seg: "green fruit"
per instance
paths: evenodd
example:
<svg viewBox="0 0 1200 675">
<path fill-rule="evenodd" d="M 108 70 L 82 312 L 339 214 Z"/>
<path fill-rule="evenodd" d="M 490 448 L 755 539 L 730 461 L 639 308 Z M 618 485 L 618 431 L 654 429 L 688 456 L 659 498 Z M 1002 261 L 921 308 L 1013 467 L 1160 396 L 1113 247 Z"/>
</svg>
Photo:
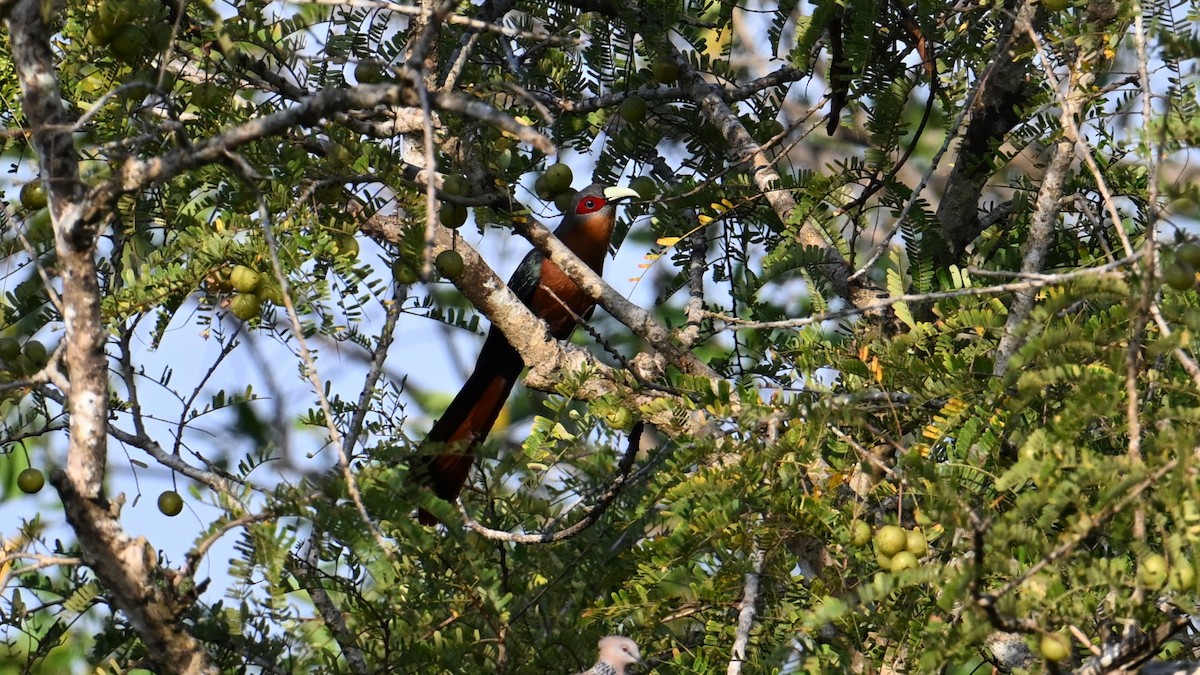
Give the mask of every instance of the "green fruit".
<svg viewBox="0 0 1200 675">
<path fill-rule="evenodd" d="M 870 542 L 871 536 L 871 529 L 865 522 L 856 520 L 851 524 L 850 531 L 850 543 L 856 547 L 861 547 L 865 546 Z"/>
<path fill-rule="evenodd" d="M 498 153 L 495 159 L 495 164 L 497 168 L 503 171 L 509 169 L 513 160 L 513 153 L 512 149 L 506 149 L 499 153 Z"/>
<path fill-rule="evenodd" d="M 1195 268 L 1185 263 L 1178 261 L 1165 267 L 1163 275 L 1166 284 L 1171 288 L 1177 291 L 1182 291 L 1187 290 L 1193 287 L 1195 280 Z"/>
<path fill-rule="evenodd" d="M 541 200 L 552 200 L 555 193 L 550 190 L 548 181 L 545 174 L 543 174 L 537 178 L 534 185 L 534 192 Z"/>
<path fill-rule="evenodd" d="M 604 413 L 603 417 L 610 428 L 620 430 L 627 430 L 631 428 L 633 421 L 633 412 L 629 407 L 621 406 L 614 406 Z"/>
<path fill-rule="evenodd" d="M 86 35 L 86 39 L 88 43 L 94 46 L 100 47 L 108 45 L 111 38 L 111 32 L 109 27 L 105 24 L 101 22 L 93 22 L 88 28 Z"/>
<path fill-rule="evenodd" d="M 1200 268 L 1200 244 L 1192 243 L 1181 244 L 1176 251 L 1176 259 L 1194 268 Z"/>
<path fill-rule="evenodd" d="M 1139 578 L 1142 584 L 1151 590 L 1160 590 L 1168 578 L 1168 572 L 1167 563 L 1164 557 L 1160 554 L 1151 554 L 1139 561 Z"/>
<path fill-rule="evenodd" d="M 462 196 L 466 194 L 467 186 L 465 179 L 461 176 L 454 174 L 447 174 L 443 180 L 441 191 L 447 195 L 458 196 Z"/>
<path fill-rule="evenodd" d="M 285 303 L 281 287 L 277 284 L 273 283 L 262 283 L 254 295 L 258 298 L 260 302 L 270 302 L 276 305 L 283 306 Z"/>
<path fill-rule="evenodd" d="M 393 261 L 391 266 L 393 278 L 398 284 L 405 285 L 409 285 L 418 282 L 418 274 L 403 258 L 398 258 Z"/>
<path fill-rule="evenodd" d="M 317 188 L 314 193 L 315 197 L 321 202 L 328 203 L 335 203 L 343 197 L 344 186 L 342 184 L 330 183 Z"/>
<path fill-rule="evenodd" d="M 464 262 L 461 255 L 457 252 L 452 250 L 447 250 L 439 253 L 435 260 L 435 264 L 441 273 L 447 277 L 453 279 L 459 276 L 462 272 L 464 268 Z"/>
<path fill-rule="evenodd" d="M 182 512 L 183 506 L 183 499 L 175 490 L 168 490 L 161 493 L 157 500 L 157 506 L 161 513 L 172 518 Z"/>
<path fill-rule="evenodd" d="M 114 32 L 111 38 L 109 46 L 114 56 L 127 62 L 132 62 L 141 58 L 145 51 L 149 40 L 149 35 L 145 30 L 138 26 L 130 24 L 126 24 Z"/>
<path fill-rule="evenodd" d="M 640 176 L 632 180 L 629 184 L 630 188 L 638 193 L 641 199 L 649 199 L 658 193 L 657 185 L 651 176 Z"/>
<path fill-rule="evenodd" d="M 35 364 L 25 354 L 17 357 L 13 365 L 13 369 L 15 373 L 24 376 L 31 375 L 39 371 L 39 367 Z"/>
<path fill-rule="evenodd" d="M 881 553 L 888 556 L 893 556 L 905 550 L 907 543 L 907 534 L 901 527 L 894 525 L 886 525 L 878 530 L 875 535 L 875 544 Z"/>
<path fill-rule="evenodd" d="M 28 216 L 25 221 L 27 228 L 27 236 L 32 243 L 44 243 L 53 241 L 52 220 L 49 207 L 44 207 L 35 211 Z"/>
<path fill-rule="evenodd" d="M 565 213 L 570 210 L 572 204 L 576 196 L 577 192 L 573 190 L 567 190 L 559 193 L 554 199 L 556 207 L 561 213 Z"/>
<path fill-rule="evenodd" d="M 361 61 L 354 67 L 354 76 L 356 81 L 360 84 L 378 84 L 383 83 L 386 79 L 386 74 L 384 68 L 380 63 L 372 61 Z"/>
<path fill-rule="evenodd" d="M 166 22 L 157 22 L 150 27 L 149 34 L 149 42 L 151 46 L 156 53 L 160 53 L 166 50 L 170 45 L 173 32 L 172 25 Z"/>
<path fill-rule="evenodd" d="M 636 95 L 632 95 L 624 99 L 620 105 L 618 110 L 619 114 L 626 122 L 633 123 L 639 122 L 645 118 L 648 111 L 648 104 L 644 99 Z"/>
<path fill-rule="evenodd" d="M 928 552 L 928 543 L 926 538 L 922 531 L 918 528 L 914 528 L 906 533 L 906 544 L 905 549 L 919 559 L 925 556 Z"/>
<path fill-rule="evenodd" d="M 893 573 L 898 573 L 905 570 L 918 568 L 919 563 L 917 557 L 909 551 L 905 550 L 893 555 L 890 568 Z"/>
<path fill-rule="evenodd" d="M 240 293 L 253 293 L 258 290 L 262 282 L 262 276 L 256 271 L 244 265 L 236 265 L 231 272 L 230 278 L 233 288 Z"/>
<path fill-rule="evenodd" d="M 40 369 L 43 366 L 48 362 L 48 350 L 42 343 L 36 340 L 29 340 L 24 346 L 23 353 L 28 359 Z"/>
<path fill-rule="evenodd" d="M 652 66 L 653 78 L 660 83 L 669 85 L 676 82 L 680 73 L 680 67 L 673 61 L 666 58 L 660 58 L 655 61 Z"/>
<path fill-rule="evenodd" d="M 545 179 L 545 186 L 551 196 L 555 195 L 570 188 L 573 181 L 573 174 L 571 169 L 568 165 L 561 163 L 557 163 L 547 168 L 542 177 Z"/>
<path fill-rule="evenodd" d="M 1188 560 L 1178 559 L 1169 567 L 1168 580 L 1168 584 L 1171 589 L 1180 592 L 1190 592 L 1195 588 L 1196 574 L 1194 566 Z"/>
<path fill-rule="evenodd" d="M 98 15 L 100 20 L 110 35 L 134 18 L 137 8 L 134 3 L 126 0 L 105 0 L 100 3 Z"/>
<path fill-rule="evenodd" d="M 1039 649 L 1042 656 L 1045 660 L 1055 662 L 1061 661 L 1067 659 L 1070 655 L 1070 640 L 1066 635 L 1059 633 L 1048 633 L 1041 636 L 1039 644 Z"/>
<path fill-rule="evenodd" d="M 48 205 L 48 196 L 41 179 L 35 179 L 26 183 L 22 187 L 20 191 L 20 203 L 26 209 L 32 211 L 44 208 Z"/>
<path fill-rule="evenodd" d="M 355 155 L 343 144 L 335 142 L 331 142 L 327 149 L 327 158 L 334 166 L 341 167 L 347 167 L 354 163 L 355 159 Z"/>
<path fill-rule="evenodd" d="M 335 255 L 351 258 L 356 258 L 360 251 L 360 246 L 355 236 L 351 234 L 344 233 L 336 235 L 335 242 Z"/>
<path fill-rule="evenodd" d="M 467 209 L 464 205 L 447 202 L 442 204 L 439 210 L 439 219 L 444 227 L 455 229 L 462 226 L 466 222 L 468 214 Z"/>
<path fill-rule="evenodd" d="M 247 293 L 239 293 L 232 298 L 229 307 L 234 316 L 243 321 L 249 321 L 258 318 L 261 312 L 261 300 L 255 295 Z"/>
<path fill-rule="evenodd" d="M 1046 10 L 1052 12 L 1062 12 L 1070 7 L 1070 0 L 1042 0 L 1041 3 Z"/>
<path fill-rule="evenodd" d="M 30 467 L 23 470 L 18 476 L 17 483 L 20 490 L 28 494 L 33 494 L 39 492 L 43 487 L 45 483 L 45 478 L 43 472 L 38 469 Z"/>
<path fill-rule="evenodd" d="M 21 347 L 19 342 L 16 338 L 9 336 L 0 337 L 0 359 L 11 362 L 17 358 L 21 353 Z"/>
</svg>

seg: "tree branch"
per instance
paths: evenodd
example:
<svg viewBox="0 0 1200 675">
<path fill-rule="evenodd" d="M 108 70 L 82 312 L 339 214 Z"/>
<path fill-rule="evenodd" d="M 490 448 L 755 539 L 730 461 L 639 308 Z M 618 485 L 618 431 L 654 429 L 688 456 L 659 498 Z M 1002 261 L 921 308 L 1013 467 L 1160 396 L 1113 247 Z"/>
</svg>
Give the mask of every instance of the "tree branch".
<svg viewBox="0 0 1200 675">
<path fill-rule="evenodd" d="M 740 608 L 731 657 L 727 670 L 727 675 L 740 675 L 746 659 L 746 650 L 756 614 L 756 607 L 760 578 L 764 568 L 765 558 L 764 551 L 756 545 L 751 554 L 751 571 L 745 575 L 743 591 L 743 597 Z"/>
<path fill-rule="evenodd" d="M 1013 27 L 1015 20 L 1002 28 L 1002 37 L 998 40 L 989 66 L 977 81 L 962 112 L 971 116 L 959 137 L 961 141 L 936 213 L 947 247 L 942 264 L 959 263 L 966 248 L 984 229 L 979 217 L 979 200 L 985 185 L 992 174 L 989 160 L 1004 137 L 1024 119 L 1020 111 L 1036 90 L 1028 80 L 1029 57 L 1013 58 L 1029 44 Z M 1031 15 L 1035 9 L 1032 4 L 1010 1 L 1008 10 Z"/>
<path fill-rule="evenodd" d="M 317 125 L 324 119 L 349 110 L 401 105 L 415 107 L 420 105 L 417 89 L 411 83 L 421 75 L 402 68 L 400 74 L 407 84 L 361 85 L 344 89 L 328 89 L 313 95 L 291 108 L 251 120 L 200 143 L 144 160 L 127 159 L 113 177 L 91 189 L 81 221 L 92 224 L 106 215 L 119 196 L 163 182 L 185 171 L 205 165 L 226 162 L 231 152 L 249 143 L 287 132 L 296 127 Z M 554 154 L 557 150 L 551 141 L 539 132 L 479 100 L 455 92 L 430 92 L 431 103 L 436 108 L 474 118 L 513 134 L 545 154 Z"/>
<path fill-rule="evenodd" d="M 498 326 L 529 367 L 524 384 L 535 389 L 551 391 L 569 374 L 585 370 L 592 375 L 580 389 L 572 392 L 574 398 L 585 401 L 614 393 L 624 397 L 624 403 L 636 410 L 646 407 L 660 411 L 661 405 L 650 405 L 666 397 L 677 402 L 667 409 L 644 418 L 669 436 L 707 434 L 709 419 L 698 413 L 679 420 L 670 414 L 669 409 L 678 405 L 677 398 L 664 392 L 636 388 L 639 383 L 655 380 L 660 374 L 647 368 L 631 375 L 600 362 L 587 350 L 557 341 L 549 333 L 544 322 L 532 313 L 483 260 L 476 250 L 447 228 L 439 226 L 435 230 L 433 254 L 453 249 L 463 257 L 464 271 L 451 281 L 476 309 Z M 376 214 L 359 225 L 365 233 L 395 243 L 402 237 L 399 218 Z M 635 359 L 633 365 L 645 365 L 646 360 Z"/>
<path fill-rule="evenodd" d="M 578 522 L 561 530 L 527 534 L 512 533 L 483 526 L 470 515 L 460 499 L 457 504 L 467 527 L 490 540 L 523 544 L 537 544 L 554 543 L 568 539 L 582 532 L 599 520 L 627 485 L 629 476 L 640 445 L 644 424 L 639 421 L 634 424 L 629 435 L 628 447 L 618 466 L 617 471 L 597 500 L 596 504 L 586 511 L 583 517 Z"/>
<path fill-rule="evenodd" d="M 679 83 L 697 105 L 703 117 L 717 128 L 729 149 L 729 156 L 736 162 L 748 162 L 751 182 L 764 197 L 784 226 L 790 224 L 797 205 L 790 192 L 776 188 L 780 178 L 774 167 L 774 161 L 752 137 L 726 101 L 721 88 L 704 80 L 674 46 L 664 42 L 659 49 L 680 67 Z M 853 268 L 849 263 L 812 223 L 805 220 L 795 232 L 796 241 L 802 246 L 815 248 L 823 252 L 825 261 L 817 266 L 820 273 L 831 285 L 835 293 L 874 319 L 885 317 L 874 305 L 878 300 L 887 297 L 886 292 L 864 275 L 852 279 Z"/>
<path fill-rule="evenodd" d="M 22 89 L 24 112 L 30 123 L 44 181 L 48 189 L 62 289 L 65 359 L 69 390 L 66 406 L 71 414 L 66 469 L 53 472 L 50 479 L 62 499 L 66 519 L 77 535 L 84 559 L 112 594 L 114 606 L 124 614 L 147 647 L 149 659 L 160 672 L 217 673 L 206 652 L 192 636 L 182 630 L 178 618 L 191 601 L 178 587 L 184 576 L 159 568 L 155 552 L 144 538 L 130 539 L 119 523 L 120 500 L 111 503 L 103 494 L 107 457 L 108 377 L 95 250 L 96 224 L 108 217 L 108 211 L 96 211 L 86 219 L 80 202 L 84 191 L 70 129 L 74 128 L 56 81 L 48 29 L 42 20 L 43 2 L 23 0 L 17 3 L 7 23 L 11 38 L 12 54 Z"/>
</svg>

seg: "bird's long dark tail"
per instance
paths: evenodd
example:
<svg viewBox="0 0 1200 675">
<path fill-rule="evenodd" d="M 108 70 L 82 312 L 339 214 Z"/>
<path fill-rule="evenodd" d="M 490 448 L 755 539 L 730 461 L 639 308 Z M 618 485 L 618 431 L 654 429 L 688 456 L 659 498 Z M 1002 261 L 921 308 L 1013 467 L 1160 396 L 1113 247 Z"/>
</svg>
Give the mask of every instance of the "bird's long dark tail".
<svg viewBox="0 0 1200 675">
<path fill-rule="evenodd" d="M 427 448 L 434 453 L 416 458 L 409 469 L 416 482 L 428 485 L 438 497 L 452 502 L 458 496 L 469 474 L 474 458 L 474 451 L 486 438 L 497 418 L 524 365 L 519 355 L 508 343 L 498 330 L 493 329 L 489 333 L 473 372 L 447 409 L 430 430 L 426 443 L 438 445 Z M 438 519 L 423 509 L 418 516 L 423 524 L 435 524 Z"/>
</svg>

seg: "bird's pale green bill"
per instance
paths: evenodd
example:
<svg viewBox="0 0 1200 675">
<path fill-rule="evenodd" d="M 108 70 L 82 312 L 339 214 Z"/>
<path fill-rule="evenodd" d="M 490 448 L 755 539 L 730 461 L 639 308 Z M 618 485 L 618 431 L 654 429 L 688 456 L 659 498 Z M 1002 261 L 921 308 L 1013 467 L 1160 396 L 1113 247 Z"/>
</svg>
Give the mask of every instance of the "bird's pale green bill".
<svg viewBox="0 0 1200 675">
<path fill-rule="evenodd" d="M 606 199 L 611 202 L 623 199 L 638 199 L 642 197 L 638 192 L 626 187 L 613 186 L 611 187 L 606 187 L 603 192 Z"/>
</svg>

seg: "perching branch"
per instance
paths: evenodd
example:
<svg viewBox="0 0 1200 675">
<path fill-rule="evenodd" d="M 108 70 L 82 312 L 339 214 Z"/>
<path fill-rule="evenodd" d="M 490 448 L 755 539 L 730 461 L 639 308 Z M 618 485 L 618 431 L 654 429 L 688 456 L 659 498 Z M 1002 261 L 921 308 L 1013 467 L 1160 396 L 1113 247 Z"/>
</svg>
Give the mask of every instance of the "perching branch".
<svg viewBox="0 0 1200 675">
<path fill-rule="evenodd" d="M 571 393 L 574 398 L 587 401 L 617 392 L 625 397 L 626 404 L 637 409 L 672 395 L 637 386 L 639 381 L 652 381 L 659 373 L 639 373 L 634 377 L 600 362 L 587 350 L 557 341 L 549 334 L 543 321 L 531 312 L 494 272 L 472 247 L 451 231 L 439 226 L 435 231 L 433 254 L 452 249 L 463 257 L 465 270 L 452 281 L 474 307 L 498 326 L 529 368 L 524 381 L 531 388 L 552 391 L 566 376 L 585 370 L 592 375 L 581 388 Z M 666 411 L 647 416 L 646 420 L 670 436 L 705 434 L 708 422 L 703 416 L 694 415 L 679 420 Z M 399 241 L 401 234 L 400 222 L 395 217 L 375 215 L 360 225 L 363 232 L 390 241 Z"/>
<path fill-rule="evenodd" d="M 683 350 L 674 343 L 670 331 L 648 312 L 628 300 L 605 282 L 600 276 L 557 239 L 549 229 L 534 219 L 514 219 L 514 228 L 557 265 L 590 297 L 606 309 L 614 317 L 688 374 L 715 379 L 719 376 L 691 352 Z"/>
</svg>

